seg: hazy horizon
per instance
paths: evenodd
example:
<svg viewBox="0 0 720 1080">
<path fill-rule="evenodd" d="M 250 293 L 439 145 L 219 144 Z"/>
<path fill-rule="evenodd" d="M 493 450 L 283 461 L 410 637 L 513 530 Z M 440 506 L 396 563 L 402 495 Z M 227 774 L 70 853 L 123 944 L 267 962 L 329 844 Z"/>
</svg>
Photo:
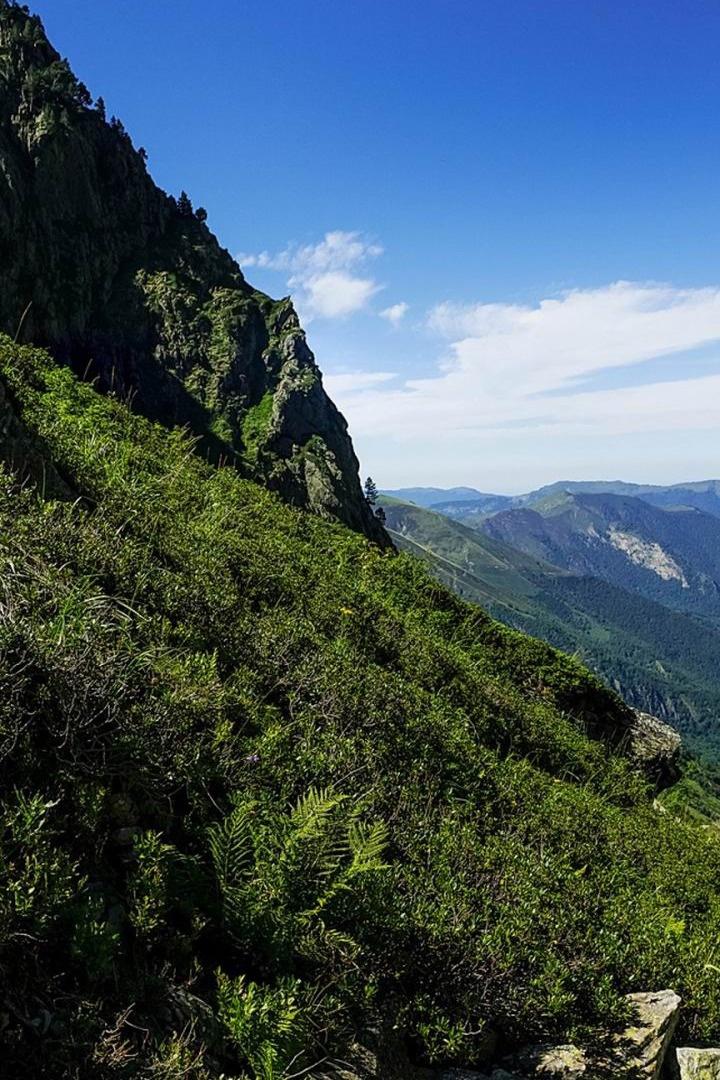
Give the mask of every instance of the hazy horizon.
<svg viewBox="0 0 720 1080">
<path fill-rule="evenodd" d="M 378 485 L 379 489 L 390 494 L 394 492 L 413 489 L 424 490 L 441 489 L 447 491 L 464 488 L 473 489 L 481 494 L 515 496 L 528 494 L 536 488 L 578 483 L 601 484 L 614 484 L 619 483 L 643 486 L 670 487 L 692 486 L 700 484 L 720 483 L 720 478 L 706 477 L 669 482 L 664 484 L 644 480 L 630 479 L 626 477 L 596 477 L 588 476 L 571 478 L 566 476 L 561 478 L 556 478 L 545 483 L 528 488 L 513 490 L 502 490 L 483 484 L 461 481 L 444 485 L 436 484 L 416 484 Z"/>
</svg>

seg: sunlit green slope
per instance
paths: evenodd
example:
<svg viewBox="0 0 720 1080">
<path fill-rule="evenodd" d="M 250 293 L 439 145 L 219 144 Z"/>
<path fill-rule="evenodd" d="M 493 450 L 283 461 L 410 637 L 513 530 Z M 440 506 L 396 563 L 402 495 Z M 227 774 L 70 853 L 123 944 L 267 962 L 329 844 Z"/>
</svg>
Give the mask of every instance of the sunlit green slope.
<svg viewBox="0 0 720 1080">
<path fill-rule="evenodd" d="M 654 810 L 652 792 L 612 748 L 627 718 L 626 707 L 577 663 L 497 623 L 432 580 L 419 560 L 382 551 L 351 531 L 287 507 L 268 491 L 199 459 L 185 436 L 150 424 L 53 365 L 44 354 L 3 340 L 0 349 L 5 467 L 0 495 L 0 968 L 2 980 L 4 1077 L 277 1077 L 343 1056 L 354 1034 L 392 1028 L 414 1059 L 481 1063 L 492 1032 L 506 1048 L 517 1038 L 580 1036 L 620 1017 L 622 992 L 672 984 L 685 996 L 687 1035 L 717 1037 L 720 1021 L 715 954 L 720 926 L 720 852 L 714 835 Z M 602 737 L 592 742 L 583 732 L 590 723 Z M 19 483 L 28 469 L 38 486 Z"/>
</svg>

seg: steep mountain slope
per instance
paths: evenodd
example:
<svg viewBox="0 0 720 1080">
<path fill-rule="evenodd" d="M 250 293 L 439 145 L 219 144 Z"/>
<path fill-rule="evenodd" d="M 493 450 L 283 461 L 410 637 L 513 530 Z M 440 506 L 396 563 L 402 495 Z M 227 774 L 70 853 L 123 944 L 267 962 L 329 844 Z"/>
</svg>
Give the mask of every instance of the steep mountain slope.
<svg viewBox="0 0 720 1080">
<path fill-rule="evenodd" d="M 716 965 L 720 852 L 715 834 L 656 810 L 655 790 L 627 751 L 632 711 L 576 661 L 497 623 L 432 580 L 419 561 L 369 542 L 356 531 L 384 538 L 360 493 L 345 425 L 327 398 L 291 308 L 253 291 L 184 200 L 176 205 L 153 186 L 121 128 L 104 121 L 24 8 L 0 0 L 0 300 L 3 324 L 20 338 L 42 340 L 56 356 L 0 335 L 0 824 L 0 1020 L 3 1078 L 50 1080 L 268 1080 L 337 1076 L 360 1040 L 376 1039 L 380 1063 L 372 1080 L 409 1080 L 417 1063 L 481 1065 L 529 1038 L 595 1037 L 628 1017 L 625 992 L 672 984 L 684 995 L 684 1037 L 707 1041 L 720 1033 Z"/>
<path fill-rule="evenodd" d="M 345 422 L 323 390 L 321 376 L 289 300 L 276 302 L 254 290 L 205 225 L 202 210 L 195 214 L 186 196 L 177 202 L 156 188 L 147 172 L 144 152 L 136 151 L 119 121 L 105 122 L 104 106 L 91 107 L 89 95 L 47 40 L 39 20 L 8 0 L 0 0 L 0 330 L 48 347 L 53 355 L 122 397 L 132 397 L 136 408 L 167 424 L 185 424 L 202 437 L 202 450 L 216 459 L 230 459 L 293 503 L 338 519 L 383 543 L 385 537 L 361 496 L 357 463 Z"/>
<path fill-rule="evenodd" d="M 3 1077 L 92 1079 L 244 1076 L 260 1080 L 314 1071 L 331 1075 L 355 1037 L 387 1032 L 418 1060 L 475 1064 L 525 1039 L 593 1032 L 624 1017 L 623 991 L 673 984 L 685 999 L 685 1037 L 714 1038 L 720 1029 L 713 955 L 720 929 L 716 891 L 720 854 L 715 835 L 654 809 L 652 792 L 621 754 L 629 710 L 578 664 L 541 643 L 504 628 L 430 579 L 418 560 L 383 551 L 346 529 L 289 507 L 261 487 L 200 460 L 185 434 L 153 424 L 59 368 L 44 353 L 0 339 L 5 429 L 12 432 L 15 464 L 46 462 L 75 496 L 56 502 L 4 470 L 0 484 L 0 962 L 3 1005 Z M 378 1080 L 412 1076 L 381 1063 Z"/>
<path fill-rule="evenodd" d="M 672 510 L 655 507 L 638 498 L 614 495 L 556 493 L 539 499 L 530 507 L 503 511 L 479 523 L 485 533 L 526 553 L 572 571 L 595 576 L 681 611 L 720 619 L 720 519 L 698 510 Z"/>
<path fill-rule="evenodd" d="M 670 721 L 682 730 L 690 742 L 714 758 L 720 758 L 720 680 L 718 673 L 720 630 L 594 577 L 564 571 L 437 513 L 383 499 L 388 528 L 397 545 L 426 559 L 436 577 L 464 598 L 478 602 L 496 618 L 578 656 L 609 683 L 632 705 Z"/>
</svg>

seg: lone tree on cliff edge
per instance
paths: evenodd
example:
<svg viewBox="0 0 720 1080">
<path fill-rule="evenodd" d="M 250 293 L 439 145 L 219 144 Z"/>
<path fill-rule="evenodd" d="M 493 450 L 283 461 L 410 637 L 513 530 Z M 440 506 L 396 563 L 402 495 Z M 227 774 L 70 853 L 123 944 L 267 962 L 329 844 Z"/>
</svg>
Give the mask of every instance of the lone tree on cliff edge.
<svg viewBox="0 0 720 1080">
<path fill-rule="evenodd" d="M 183 190 L 178 198 L 177 205 L 178 210 L 181 216 L 186 217 L 191 217 L 193 214 L 193 208 L 192 203 L 187 193 Z"/>
<path fill-rule="evenodd" d="M 367 502 L 371 507 L 374 506 L 377 500 L 378 492 L 375 484 L 371 477 L 368 477 L 365 482 L 364 491 L 365 498 Z"/>
</svg>

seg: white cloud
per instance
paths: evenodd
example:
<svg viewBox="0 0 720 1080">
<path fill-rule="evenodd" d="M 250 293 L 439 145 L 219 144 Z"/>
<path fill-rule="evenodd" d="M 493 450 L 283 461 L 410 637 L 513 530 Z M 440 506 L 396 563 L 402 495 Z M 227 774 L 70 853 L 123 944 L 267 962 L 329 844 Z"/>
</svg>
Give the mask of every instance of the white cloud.
<svg viewBox="0 0 720 1080">
<path fill-rule="evenodd" d="M 306 280 L 295 276 L 289 280 L 290 287 L 299 287 L 302 307 L 313 315 L 329 318 L 343 317 L 363 309 L 379 287 L 372 279 L 358 277 L 340 270 L 310 276 Z"/>
<path fill-rule="evenodd" d="M 243 269 L 255 267 L 266 268 L 273 268 L 273 257 L 266 251 L 257 254 L 247 253 L 240 253 L 236 256 L 236 260 Z"/>
<path fill-rule="evenodd" d="M 544 299 L 536 308 L 500 304 L 452 305 L 445 302 L 431 311 L 427 324 L 452 341 L 452 366 L 455 371 L 483 377 L 482 383 L 503 386 L 508 373 L 522 381 L 512 394 L 524 395 L 560 387 L 603 368 L 622 367 L 676 351 L 685 350 L 720 338 L 720 288 L 678 290 L 665 285 L 618 282 L 601 289 L 570 291 L 555 299 Z"/>
<path fill-rule="evenodd" d="M 326 389 L 331 397 L 363 391 L 389 381 L 395 378 L 395 373 L 389 372 L 348 372 L 329 375 L 325 375 L 323 380 Z"/>
<path fill-rule="evenodd" d="M 405 302 L 399 302 L 390 306 L 379 312 L 380 317 L 384 318 L 394 326 L 398 326 L 402 321 L 410 306 Z"/>
<path fill-rule="evenodd" d="M 720 288 L 678 289 L 668 285 L 619 282 L 601 288 L 570 291 L 532 307 L 512 304 L 437 305 L 428 315 L 428 327 L 448 342 L 434 374 L 391 387 L 376 383 L 339 397 L 359 447 L 392 445 L 395 472 L 404 480 L 430 481 L 445 460 L 444 482 L 478 482 L 488 466 L 488 449 L 492 446 L 495 459 L 525 458 L 528 473 L 553 460 L 559 473 L 577 457 L 589 454 L 599 463 L 594 475 L 601 475 L 603 462 L 612 460 L 612 440 L 643 434 L 659 459 L 666 460 L 671 444 L 679 461 L 685 432 L 720 428 L 720 374 L 683 379 L 682 359 L 679 355 L 673 381 L 654 381 L 646 370 L 645 385 L 594 389 L 588 380 L 603 369 L 619 369 L 720 341 Z M 475 471 L 468 476 L 467 460 L 475 461 Z"/>
<path fill-rule="evenodd" d="M 372 277 L 358 275 L 355 270 L 384 252 L 381 246 L 365 238 L 359 232 L 336 230 L 326 233 L 322 241 L 309 245 L 290 245 L 278 253 L 240 254 L 237 259 L 243 269 L 255 267 L 285 273 L 287 281 L 304 319 L 309 322 L 313 317 L 333 318 L 345 317 L 366 307 L 371 297 L 382 288 Z"/>
</svg>

